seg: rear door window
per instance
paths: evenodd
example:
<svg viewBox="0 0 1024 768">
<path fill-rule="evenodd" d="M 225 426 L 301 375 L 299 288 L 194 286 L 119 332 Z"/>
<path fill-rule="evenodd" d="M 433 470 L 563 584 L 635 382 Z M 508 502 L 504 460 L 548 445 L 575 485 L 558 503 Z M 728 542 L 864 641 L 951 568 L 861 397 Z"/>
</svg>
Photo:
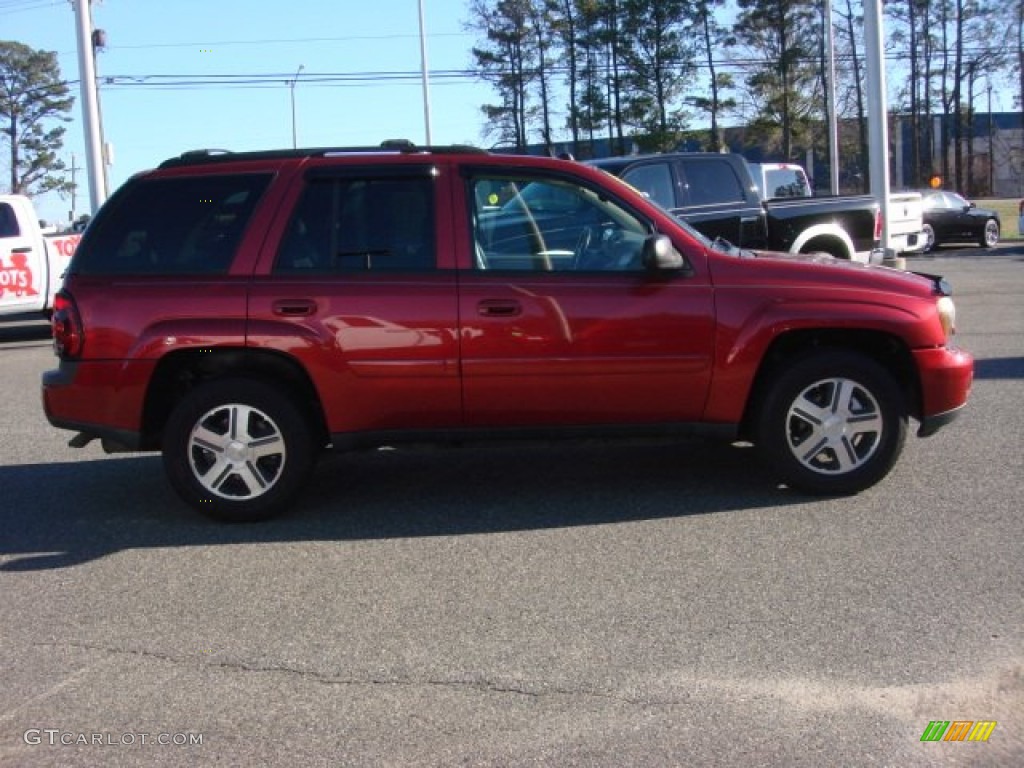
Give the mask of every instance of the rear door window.
<svg viewBox="0 0 1024 768">
<path fill-rule="evenodd" d="M 274 268 L 274 272 L 298 274 L 375 271 L 428 271 L 436 268 L 433 177 L 425 175 L 392 178 L 367 176 L 313 178 L 304 190 L 279 248 Z"/>
<path fill-rule="evenodd" d="M 100 212 L 77 250 L 73 263 L 73 271 L 80 274 L 222 274 L 228 271 L 254 208 L 270 182 L 271 174 L 236 174 L 150 179 L 142 179 L 126 184 Z"/>
</svg>

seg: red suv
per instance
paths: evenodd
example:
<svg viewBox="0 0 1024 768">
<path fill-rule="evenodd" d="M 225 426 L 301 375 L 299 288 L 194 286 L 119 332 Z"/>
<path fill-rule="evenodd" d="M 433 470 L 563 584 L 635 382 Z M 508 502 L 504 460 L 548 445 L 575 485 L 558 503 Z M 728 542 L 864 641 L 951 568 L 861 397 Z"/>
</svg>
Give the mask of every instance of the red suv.
<svg viewBox="0 0 1024 768">
<path fill-rule="evenodd" d="M 389 144 L 381 148 L 238 153 L 192 152 L 132 178 L 104 205 L 82 238 L 55 306 L 52 328 L 60 367 L 43 374 L 43 400 L 51 424 L 77 432 L 75 447 L 99 437 L 107 451 L 161 451 L 170 481 L 181 497 L 206 514 L 230 521 L 262 519 L 284 510 L 302 488 L 321 450 L 480 438 L 680 434 L 697 430 L 754 442 L 782 481 L 809 493 L 856 493 L 885 477 L 901 451 L 911 416 L 926 436 L 951 419 L 967 401 L 973 370 L 972 357 L 950 345 L 955 313 L 947 285 L 938 278 L 825 258 L 751 252 L 708 240 L 625 184 L 595 168 L 568 161 L 491 154 L 469 148 L 426 148 Z"/>
</svg>

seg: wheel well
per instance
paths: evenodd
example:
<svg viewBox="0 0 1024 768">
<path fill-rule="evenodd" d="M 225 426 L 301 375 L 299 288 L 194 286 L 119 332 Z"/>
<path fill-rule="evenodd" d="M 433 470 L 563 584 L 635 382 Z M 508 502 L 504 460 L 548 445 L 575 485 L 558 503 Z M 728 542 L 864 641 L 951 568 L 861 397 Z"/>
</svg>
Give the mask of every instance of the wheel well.
<svg viewBox="0 0 1024 768">
<path fill-rule="evenodd" d="M 905 395 L 909 415 L 919 417 L 921 397 L 918 374 L 910 351 L 900 339 L 884 332 L 852 329 L 813 329 L 788 332 L 776 339 L 768 349 L 759 368 L 749 396 L 740 429 L 741 438 L 752 438 L 759 404 L 763 402 L 769 387 L 777 372 L 796 359 L 823 349 L 838 349 L 855 351 L 875 361 L 891 373 Z"/>
<path fill-rule="evenodd" d="M 164 356 L 157 365 L 150 380 L 144 405 L 142 427 L 142 450 L 159 450 L 165 424 L 173 408 L 188 391 L 208 381 L 229 376 L 242 376 L 270 384 L 294 399 L 295 404 L 306 413 L 312 427 L 319 431 L 323 444 L 327 442 L 326 422 L 316 389 L 307 373 L 298 362 L 279 353 L 270 351 L 239 348 L 183 349 Z"/>
</svg>

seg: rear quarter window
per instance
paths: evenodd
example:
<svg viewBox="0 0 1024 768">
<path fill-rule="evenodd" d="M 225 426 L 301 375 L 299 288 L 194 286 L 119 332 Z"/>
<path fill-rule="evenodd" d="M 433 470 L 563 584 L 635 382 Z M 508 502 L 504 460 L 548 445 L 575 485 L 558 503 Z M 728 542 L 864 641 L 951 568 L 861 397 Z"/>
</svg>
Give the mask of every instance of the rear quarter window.
<svg viewBox="0 0 1024 768">
<path fill-rule="evenodd" d="M 227 272 L 254 209 L 270 182 L 270 173 L 139 179 L 126 184 L 99 213 L 75 254 L 72 271 L 79 274 L 218 274 Z"/>
</svg>

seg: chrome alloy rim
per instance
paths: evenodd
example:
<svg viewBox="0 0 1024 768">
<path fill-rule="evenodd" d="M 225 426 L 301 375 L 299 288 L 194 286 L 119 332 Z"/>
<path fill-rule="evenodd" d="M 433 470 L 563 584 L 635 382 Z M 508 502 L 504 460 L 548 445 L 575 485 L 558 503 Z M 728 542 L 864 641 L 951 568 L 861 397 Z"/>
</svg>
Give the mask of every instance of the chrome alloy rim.
<svg viewBox="0 0 1024 768">
<path fill-rule="evenodd" d="M 189 437 L 188 452 L 190 467 L 196 479 L 204 489 L 219 497 L 234 500 L 252 499 L 268 492 L 280 478 L 286 462 L 286 445 L 280 430 L 270 417 L 258 409 L 242 404 L 225 404 L 210 410 L 197 421 Z"/>
<path fill-rule="evenodd" d="M 995 221 L 989 220 L 986 224 L 984 233 L 986 244 L 987 242 L 988 247 L 993 247 L 998 243 L 999 235 L 999 228 Z"/>
<path fill-rule="evenodd" d="M 872 457 L 880 446 L 883 433 L 883 418 L 878 402 L 866 389 L 854 381 L 843 378 L 832 378 L 819 381 L 805 388 L 791 405 L 786 418 L 786 434 L 787 444 L 794 457 L 805 467 L 817 473 L 832 475 L 846 474 L 859 468 Z"/>
</svg>

